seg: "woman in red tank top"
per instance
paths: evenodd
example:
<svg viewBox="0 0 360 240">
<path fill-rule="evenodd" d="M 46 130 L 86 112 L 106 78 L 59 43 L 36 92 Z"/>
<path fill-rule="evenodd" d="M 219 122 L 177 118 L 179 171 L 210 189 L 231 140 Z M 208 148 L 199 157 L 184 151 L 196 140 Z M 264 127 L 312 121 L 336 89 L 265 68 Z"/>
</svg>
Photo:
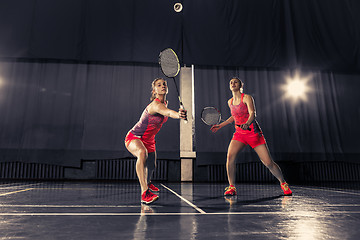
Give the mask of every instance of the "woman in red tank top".
<svg viewBox="0 0 360 240">
<path fill-rule="evenodd" d="M 136 167 L 137 174 L 141 188 L 141 203 L 150 204 L 159 198 L 154 192 L 160 191 L 150 182 L 150 178 L 155 168 L 156 157 L 155 140 L 155 135 L 160 129 L 162 125 L 167 119 L 169 117 L 175 119 L 186 119 L 186 111 L 180 108 L 178 112 L 167 108 L 166 96 L 168 92 L 167 83 L 163 78 L 157 78 L 152 83 L 152 91 L 151 102 L 145 109 L 139 121 L 128 133 L 125 139 L 125 145 L 128 151 L 137 158 Z"/>
<path fill-rule="evenodd" d="M 229 186 L 225 190 L 224 195 L 228 195 L 232 196 L 237 194 L 235 186 L 236 172 L 236 166 L 235 162 L 236 156 L 246 145 L 250 145 L 255 151 L 262 162 L 279 181 L 282 189 L 285 195 L 291 195 L 292 193 L 288 185 L 285 181 L 280 168 L 272 159 L 265 139 L 259 125 L 256 120 L 256 113 L 254 99 L 250 95 L 242 93 L 243 87 L 243 82 L 238 78 L 235 77 L 230 80 L 230 89 L 232 92 L 233 97 L 228 100 L 228 105 L 231 111 L 231 116 L 225 121 L 220 124 L 212 126 L 211 130 L 215 132 L 227 125 L 235 121 L 235 132 L 228 148 L 227 155 L 227 163 L 226 163 Z"/>
</svg>

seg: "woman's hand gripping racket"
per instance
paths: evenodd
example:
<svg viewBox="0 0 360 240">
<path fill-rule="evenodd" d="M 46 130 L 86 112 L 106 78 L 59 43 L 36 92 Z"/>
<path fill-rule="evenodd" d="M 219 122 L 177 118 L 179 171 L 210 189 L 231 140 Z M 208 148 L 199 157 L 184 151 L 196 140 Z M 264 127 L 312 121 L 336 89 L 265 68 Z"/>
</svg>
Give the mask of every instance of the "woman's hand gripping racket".
<svg viewBox="0 0 360 240">
<path fill-rule="evenodd" d="M 214 107 L 204 107 L 201 113 L 201 120 L 206 124 L 210 126 L 211 126 L 211 128 L 210 130 L 215 133 L 216 132 L 222 127 L 218 124 L 221 122 L 224 122 L 224 120 L 222 120 L 220 111 Z M 248 125 L 246 129 L 245 126 L 238 126 L 245 130 L 251 130 Z"/>
<path fill-rule="evenodd" d="M 186 111 L 183 105 L 179 92 L 176 82 L 175 78 L 178 74 L 180 70 L 180 65 L 179 60 L 176 53 L 170 48 L 168 48 L 160 52 L 159 57 L 159 64 L 164 75 L 169 78 L 172 78 L 174 82 L 177 91 L 180 107 L 182 110 Z M 184 120 L 186 124 L 187 122 L 187 118 L 185 118 Z"/>
<path fill-rule="evenodd" d="M 204 107 L 201 113 L 201 120 L 206 124 L 212 127 L 211 128 L 210 130 L 213 132 L 215 132 L 220 129 L 220 126 L 218 124 L 222 121 L 224 121 L 221 118 L 221 114 L 219 110 L 214 107 Z"/>
</svg>

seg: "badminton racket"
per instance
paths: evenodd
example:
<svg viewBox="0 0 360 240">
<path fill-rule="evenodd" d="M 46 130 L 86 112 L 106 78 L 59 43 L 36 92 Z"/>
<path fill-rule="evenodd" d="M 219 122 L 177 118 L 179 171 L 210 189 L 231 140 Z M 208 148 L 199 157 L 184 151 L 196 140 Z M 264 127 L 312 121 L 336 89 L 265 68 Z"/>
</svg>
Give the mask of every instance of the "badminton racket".
<svg viewBox="0 0 360 240">
<path fill-rule="evenodd" d="M 219 110 L 214 107 L 204 107 L 201 113 L 201 120 L 206 124 L 210 126 L 216 125 L 224 121 L 221 117 L 221 113 Z M 250 126 L 247 130 L 251 131 L 251 130 Z M 238 125 L 237 125 L 237 126 L 241 127 Z"/>
<path fill-rule="evenodd" d="M 214 107 L 206 107 L 202 109 L 201 116 L 201 120 L 206 124 L 210 126 L 216 125 L 220 123 L 221 121 L 221 114 L 219 110 Z"/>
<path fill-rule="evenodd" d="M 172 78 L 174 82 L 178 96 L 180 108 L 185 110 L 179 92 L 177 84 L 175 78 L 178 74 L 180 71 L 180 64 L 177 55 L 173 49 L 169 48 L 167 48 L 160 52 L 159 57 L 159 64 L 162 71 L 165 76 L 169 78 Z M 187 119 L 184 119 L 185 123 L 187 123 Z"/>
</svg>

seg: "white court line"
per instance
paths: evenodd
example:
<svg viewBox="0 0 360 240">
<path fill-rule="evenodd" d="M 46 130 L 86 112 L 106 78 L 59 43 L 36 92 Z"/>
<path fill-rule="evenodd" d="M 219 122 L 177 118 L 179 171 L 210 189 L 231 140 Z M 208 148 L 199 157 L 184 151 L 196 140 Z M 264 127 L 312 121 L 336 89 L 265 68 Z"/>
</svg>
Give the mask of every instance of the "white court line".
<svg viewBox="0 0 360 240">
<path fill-rule="evenodd" d="M 34 188 L 28 188 L 26 189 L 20 190 L 11 192 L 3 193 L 0 194 L 0 196 L 3 196 L 17 193 L 31 190 Z"/>
<path fill-rule="evenodd" d="M 162 186 L 171 192 L 185 202 L 195 209 L 202 214 L 206 214 L 206 212 L 199 208 L 195 205 L 186 199 L 182 197 L 182 196 L 178 194 L 174 191 L 162 184 L 161 184 Z"/>
<path fill-rule="evenodd" d="M 63 213 L 65 212 L 59 213 L 22 213 L 18 212 L 12 213 L 0 213 L 0 216 L 141 216 L 145 215 L 162 216 L 193 216 L 216 215 L 283 215 L 293 217 L 313 217 L 318 219 L 319 215 L 313 215 L 317 212 L 312 211 L 310 215 L 308 211 L 302 211 L 300 212 L 294 211 L 292 212 L 226 212 L 208 213 L 204 214 L 199 212 L 191 213 L 185 213 L 181 212 L 175 213 L 120 213 Z M 352 214 L 360 214 L 360 211 L 330 211 L 328 212 L 321 212 L 321 216 L 335 215 Z"/>
<path fill-rule="evenodd" d="M 327 207 L 325 208 L 334 207 L 360 207 L 360 204 L 325 204 L 325 203 L 320 206 L 322 207 Z M 280 205 L 274 203 L 273 205 L 267 204 L 260 205 L 262 204 L 256 205 L 241 205 L 242 208 L 247 207 L 261 208 L 262 207 L 270 208 L 271 207 L 277 207 Z M 290 206 L 293 203 L 289 203 Z"/>
<path fill-rule="evenodd" d="M 136 205 L 18 205 L 4 204 L 0 204 L 0 208 L 17 208 L 15 207 L 22 208 L 139 208 L 142 206 Z M 157 206 L 150 206 L 153 208 L 159 207 Z"/>
<path fill-rule="evenodd" d="M 45 205 L 20 205 L 4 204 L 0 204 L 0 208 L 140 208 L 140 206 L 138 205 Z M 336 207 L 360 207 L 360 204 L 323 204 L 325 205 L 321 205 L 321 207 L 327 207 L 325 208 Z M 243 205 L 242 208 L 249 207 L 260 208 L 264 207 L 267 208 L 274 207 L 278 207 L 277 203 L 273 205 L 266 204 L 264 205 Z M 151 205 L 151 208 L 162 208 L 162 206 Z"/>
<path fill-rule="evenodd" d="M 33 184 L 17 185 L 9 186 L 7 187 L 8 186 L 3 187 L 0 183 L 0 190 L 5 189 L 16 188 L 20 188 L 39 185 L 42 183 L 35 183 Z"/>
<path fill-rule="evenodd" d="M 332 192 L 339 193 L 343 193 L 347 194 L 360 196 L 360 193 L 349 192 L 337 190 L 325 189 L 319 188 L 315 188 L 305 187 L 297 186 L 297 188 L 302 188 L 310 190 L 317 190 L 315 191 L 319 190 Z"/>
</svg>

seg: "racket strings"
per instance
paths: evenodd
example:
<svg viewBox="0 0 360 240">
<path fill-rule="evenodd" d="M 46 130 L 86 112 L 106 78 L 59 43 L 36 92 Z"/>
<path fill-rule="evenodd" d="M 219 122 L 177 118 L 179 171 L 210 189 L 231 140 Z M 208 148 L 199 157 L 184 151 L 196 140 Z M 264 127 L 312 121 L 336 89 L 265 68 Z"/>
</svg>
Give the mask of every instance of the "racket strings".
<svg viewBox="0 0 360 240">
<path fill-rule="evenodd" d="M 169 49 L 168 49 L 164 51 L 163 51 L 160 56 L 160 65 L 163 72 L 167 77 L 174 77 L 178 74 L 179 70 L 179 64 L 178 59 L 174 52 Z"/>
<path fill-rule="evenodd" d="M 221 119 L 221 115 L 216 109 L 212 108 L 205 108 L 202 113 L 201 117 L 204 122 L 209 125 L 214 125 L 219 123 Z"/>
</svg>

